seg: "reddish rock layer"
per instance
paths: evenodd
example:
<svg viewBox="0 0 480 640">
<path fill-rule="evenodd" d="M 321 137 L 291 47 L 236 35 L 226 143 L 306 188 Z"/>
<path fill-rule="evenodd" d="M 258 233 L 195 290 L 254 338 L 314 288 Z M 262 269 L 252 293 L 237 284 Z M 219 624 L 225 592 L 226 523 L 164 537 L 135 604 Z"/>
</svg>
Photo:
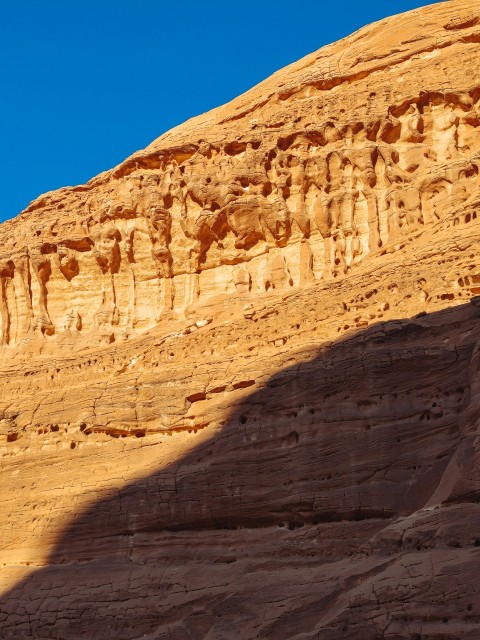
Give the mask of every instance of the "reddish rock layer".
<svg viewBox="0 0 480 640">
<path fill-rule="evenodd" d="M 0 261 L 2 330 L 0 422 L 2 490 L 0 494 L 0 636 L 9 639 L 221 640 L 226 637 L 319 640 L 480 638 L 479 320 L 480 94 L 477 75 L 480 36 L 479 3 L 452 1 L 382 21 L 283 70 L 232 103 L 184 124 L 85 186 L 45 195 L 0 230 L 3 257 Z"/>
</svg>

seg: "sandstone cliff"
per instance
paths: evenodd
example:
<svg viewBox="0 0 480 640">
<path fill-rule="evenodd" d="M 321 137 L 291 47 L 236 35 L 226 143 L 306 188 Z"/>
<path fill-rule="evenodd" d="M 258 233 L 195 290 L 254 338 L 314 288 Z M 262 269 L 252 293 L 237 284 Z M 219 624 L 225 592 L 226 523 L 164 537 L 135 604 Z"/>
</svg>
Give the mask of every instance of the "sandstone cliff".
<svg viewBox="0 0 480 640">
<path fill-rule="evenodd" d="M 479 638 L 480 634 L 480 551 L 479 324 L 480 108 L 480 9 L 477 0 L 454 0 L 381 21 L 284 69 L 229 104 L 183 124 L 86 185 L 45 194 L 17 218 L 0 226 L 0 382 L 1 491 L 0 496 L 0 626 L 2 638 L 195 639 Z"/>
</svg>

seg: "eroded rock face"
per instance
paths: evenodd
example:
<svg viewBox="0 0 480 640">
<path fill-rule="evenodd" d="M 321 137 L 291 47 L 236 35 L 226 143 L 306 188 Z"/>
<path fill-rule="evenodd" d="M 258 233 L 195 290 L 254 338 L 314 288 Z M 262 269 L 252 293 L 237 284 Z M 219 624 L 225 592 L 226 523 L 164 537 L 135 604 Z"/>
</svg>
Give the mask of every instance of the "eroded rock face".
<svg viewBox="0 0 480 640">
<path fill-rule="evenodd" d="M 0 226 L 1 361 L 0 432 L 1 452 L 0 536 L 1 638 L 98 639 L 351 638 L 479 638 L 480 509 L 479 441 L 480 239 L 480 87 L 477 74 L 480 49 L 480 10 L 476 1 L 452 1 L 382 21 L 295 63 L 233 102 L 178 127 L 89 184 L 44 195 L 16 219 Z"/>
<path fill-rule="evenodd" d="M 271 288 L 293 290 L 309 279 L 341 279 L 367 257 L 402 239 L 414 230 L 441 223 L 452 226 L 465 221 L 465 207 L 473 201 L 479 185 L 480 89 L 477 76 L 478 26 L 473 19 L 451 28 L 452 12 L 476 10 L 456 3 L 412 13 L 362 30 L 347 41 L 332 45 L 279 73 L 244 96 L 165 135 L 115 169 L 81 187 L 60 190 L 36 200 L 20 218 L 2 227 L 2 343 L 15 348 L 25 340 L 59 339 L 72 312 L 82 316 L 81 334 L 84 338 L 100 325 L 108 335 L 118 339 L 155 326 L 162 314 L 180 317 L 192 306 L 220 296 L 235 297 L 239 264 L 253 296 Z M 274 266 L 283 263 L 286 276 Z"/>
</svg>

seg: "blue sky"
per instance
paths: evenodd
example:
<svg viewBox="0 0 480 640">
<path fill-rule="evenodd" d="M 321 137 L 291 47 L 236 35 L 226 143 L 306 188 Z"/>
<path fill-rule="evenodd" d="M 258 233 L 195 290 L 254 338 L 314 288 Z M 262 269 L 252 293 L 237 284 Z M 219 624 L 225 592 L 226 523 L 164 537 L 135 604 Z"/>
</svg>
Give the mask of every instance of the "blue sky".
<svg viewBox="0 0 480 640">
<path fill-rule="evenodd" d="M 182 0 L 176 3 L 160 0 L 19 0 L 8 2 L 0 2 L 0 170 L 1 182 L 0 221 L 15 216 L 41 193 L 63 186 L 83 183 L 98 173 L 115 165 L 134 151 L 144 147 L 165 131 L 189 118 L 230 100 L 285 65 L 382 17 L 426 5 L 432 2 L 419 0 L 376 0 L 327 2 L 323 0 L 243 0 L 239 2 L 222 2 L 218 0 Z"/>
</svg>

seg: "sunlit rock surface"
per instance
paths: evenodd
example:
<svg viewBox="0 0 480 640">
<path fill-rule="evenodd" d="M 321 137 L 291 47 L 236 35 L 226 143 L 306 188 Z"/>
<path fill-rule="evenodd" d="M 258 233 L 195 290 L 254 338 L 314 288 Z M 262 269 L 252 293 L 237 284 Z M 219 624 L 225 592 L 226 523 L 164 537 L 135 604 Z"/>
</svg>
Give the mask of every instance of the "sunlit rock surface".
<svg viewBox="0 0 480 640">
<path fill-rule="evenodd" d="M 15 219 L 0 226 L 0 465 L 0 636 L 10 639 L 218 640 L 228 638 L 296 640 L 480 638 L 480 439 L 477 432 L 480 412 L 480 231 L 480 7 L 477 0 L 454 0 L 381 21 L 284 69 L 234 101 L 170 131 L 114 169 L 82 186 L 45 194 Z"/>
</svg>

